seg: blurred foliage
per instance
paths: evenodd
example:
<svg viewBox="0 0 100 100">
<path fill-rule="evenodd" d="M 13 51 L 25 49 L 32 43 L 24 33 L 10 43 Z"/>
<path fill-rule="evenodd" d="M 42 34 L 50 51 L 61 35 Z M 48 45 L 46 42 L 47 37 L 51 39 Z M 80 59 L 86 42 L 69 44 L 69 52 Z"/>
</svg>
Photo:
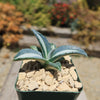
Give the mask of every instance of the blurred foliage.
<svg viewBox="0 0 100 100">
<path fill-rule="evenodd" d="M 63 27 L 71 27 L 72 31 L 76 29 L 77 27 L 78 31 L 78 35 L 77 33 L 73 38 L 88 46 L 88 44 L 93 42 L 97 40 L 98 37 L 100 37 L 100 8 L 99 10 L 100 4 L 99 0 L 92 0 L 94 1 L 88 0 L 0 0 L 0 1 L 5 2 L 10 2 L 10 3 L 15 5 L 16 7 L 16 8 L 14 6 L 7 4 L 6 5 L 7 7 L 4 6 L 4 3 L 3 5 L 0 9 L 0 32 L 1 36 L 3 34 L 4 36 L 2 37 L 6 40 L 6 38 L 8 38 L 8 34 L 13 38 L 14 38 L 13 34 L 11 33 L 20 33 L 22 32 L 20 28 L 19 27 L 23 21 L 24 21 L 23 16 L 21 13 L 16 11 L 16 10 L 17 7 L 17 10 L 22 12 L 24 15 L 25 19 L 25 23 L 29 23 L 29 25 L 30 27 L 30 24 L 36 26 L 46 27 L 50 25 L 53 25 Z M 7 11 L 6 12 L 3 10 L 7 9 Z M 17 42 L 17 39 L 11 39 L 12 40 L 16 40 Z M 69 4 L 67 4 L 63 2 L 67 2 Z M 16 38 L 18 37 L 19 39 L 19 36 L 15 36 Z M 8 7 L 8 5 L 13 7 Z M 7 42 L 4 44 L 8 43 L 10 42 Z M 7 41 L 11 41 L 9 40 L 7 40 Z M 57 3 L 58 2 L 60 3 Z M 95 10 L 92 10 L 93 9 Z M 9 14 L 10 13 L 12 14 Z M 16 15 L 17 14 L 19 15 Z"/>
<path fill-rule="evenodd" d="M 74 20 L 75 20 L 77 15 L 76 14 L 74 10 L 71 6 L 72 5 L 69 5 L 65 3 L 57 3 L 53 5 L 53 7 L 50 12 L 51 13 L 51 17 L 52 25 L 54 25 L 64 27 L 70 27 L 72 22 L 74 22 Z"/>
<path fill-rule="evenodd" d="M 14 44 L 18 42 L 18 41 L 22 36 L 22 34 L 21 34 L 23 30 L 22 30 L 20 26 L 21 26 L 24 21 L 23 14 L 20 12 L 16 11 L 16 10 L 15 6 L 7 3 L 6 4 L 2 3 L 0 3 L 0 35 L 3 37 L 4 41 L 4 45 L 9 46 L 10 44 Z"/>
<path fill-rule="evenodd" d="M 17 45 L 17 43 L 19 40 L 20 39 L 24 36 L 22 34 L 18 34 L 8 33 L 10 34 L 7 33 L 3 35 L 4 45 L 9 47 L 10 45 L 12 48 L 13 45 Z"/>
<path fill-rule="evenodd" d="M 78 0 L 48 0 L 46 1 L 50 4 L 61 3 L 66 3 L 71 4 L 77 1 Z"/>
<path fill-rule="evenodd" d="M 73 37 L 74 39 L 79 41 L 87 46 L 90 44 L 88 43 L 91 43 L 97 40 L 98 37 L 100 37 L 100 11 L 98 10 L 99 11 L 95 11 L 89 10 L 89 9 L 85 7 L 86 8 L 82 8 L 79 6 L 77 6 L 76 11 L 78 19 L 78 24 L 77 22 L 78 26 L 78 34 Z"/>
<path fill-rule="evenodd" d="M 42 27 L 46 27 L 50 25 L 50 13 L 49 15 L 48 11 L 50 7 L 48 7 L 47 3 L 46 5 L 47 1 L 45 0 L 17 0 L 17 4 L 16 5 L 17 9 L 23 13 L 25 18 L 26 18 L 27 23 L 31 23 L 29 24 Z"/>
<path fill-rule="evenodd" d="M 26 23 L 28 23 L 32 25 L 38 26 L 39 28 L 39 26 L 42 27 L 48 27 L 50 24 L 51 23 L 50 18 L 50 14 L 48 12 L 50 8 L 47 4 L 47 0 L 0 0 L 0 1 L 7 2 L 8 2 L 15 5 L 18 11 L 21 11 L 23 13 L 26 20 Z"/>
<path fill-rule="evenodd" d="M 53 4 L 54 4 L 58 1 L 56 0 L 47 0 L 47 3 L 52 5 Z"/>
<path fill-rule="evenodd" d="M 76 4 L 76 7 L 80 7 L 80 9 L 88 8 L 87 0 L 77 0 L 77 2 L 73 4 L 75 4 L 74 7 Z"/>
<path fill-rule="evenodd" d="M 98 9 L 100 6 L 100 0 L 94 0 L 90 1 L 92 0 L 87 0 L 88 5 L 90 9 L 94 10 L 98 10 Z"/>
<path fill-rule="evenodd" d="M 17 4 L 17 1 L 19 0 L 0 0 L 2 2 L 7 3 L 7 2 L 11 4 Z"/>
</svg>

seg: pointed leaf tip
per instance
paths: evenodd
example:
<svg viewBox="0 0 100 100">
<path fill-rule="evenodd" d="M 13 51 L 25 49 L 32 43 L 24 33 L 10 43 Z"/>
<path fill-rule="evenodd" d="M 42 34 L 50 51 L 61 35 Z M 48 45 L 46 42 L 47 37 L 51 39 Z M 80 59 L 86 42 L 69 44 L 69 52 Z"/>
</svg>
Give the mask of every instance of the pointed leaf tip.
<svg viewBox="0 0 100 100">
<path fill-rule="evenodd" d="M 31 29 L 34 34 L 36 37 L 41 47 L 43 57 L 46 58 L 48 58 L 48 53 L 49 53 L 51 49 L 51 45 L 50 44 L 46 38 L 46 37 L 42 35 L 42 34 L 37 31 L 33 29 Z"/>
<path fill-rule="evenodd" d="M 66 55 L 73 55 L 77 54 L 78 55 L 82 55 L 87 56 L 87 53 L 82 49 L 78 47 L 69 45 L 64 45 L 66 46 L 61 46 L 56 49 L 52 52 L 50 61 L 55 62 L 56 61 L 60 58 Z"/>
<path fill-rule="evenodd" d="M 24 49 L 20 50 L 14 58 L 14 60 L 18 60 L 29 59 L 43 59 L 41 53 L 38 51 L 30 49 Z"/>
</svg>

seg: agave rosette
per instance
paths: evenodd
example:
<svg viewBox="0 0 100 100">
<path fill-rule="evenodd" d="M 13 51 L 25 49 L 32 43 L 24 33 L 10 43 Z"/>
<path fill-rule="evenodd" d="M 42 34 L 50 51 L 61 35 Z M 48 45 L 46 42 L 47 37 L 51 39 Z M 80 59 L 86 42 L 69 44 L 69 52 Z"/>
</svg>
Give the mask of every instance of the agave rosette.
<svg viewBox="0 0 100 100">
<path fill-rule="evenodd" d="M 66 55 L 73 55 L 73 54 L 77 55 L 75 54 L 87 56 L 87 53 L 83 50 L 80 48 L 76 46 L 68 45 L 61 46 L 57 48 L 56 47 L 53 43 L 49 43 L 47 39 L 42 34 L 37 31 L 33 29 L 32 30 L 38 41 L 40 45 L 41 50 L 37 49 L 39 48 L 35 46 L 31 46 L 30 50 L 29 48 L 20 50 L 16 56 L 15 55 L 14 60 L 21 60 L 30 59 L 34 59 L 38 61 L 43 65 L 44 65 L 45 68 L 49 68 L 57 70 L 61 70 L 61 62 L 60 64 L 59 59 Z"/>
</svg>

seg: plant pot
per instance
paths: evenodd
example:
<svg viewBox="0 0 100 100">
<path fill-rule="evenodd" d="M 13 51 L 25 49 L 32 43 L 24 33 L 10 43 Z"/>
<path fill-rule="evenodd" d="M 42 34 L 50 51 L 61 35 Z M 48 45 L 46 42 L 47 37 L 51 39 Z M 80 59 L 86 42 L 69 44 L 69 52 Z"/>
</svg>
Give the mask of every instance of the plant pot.
<svg viewBox="0 0 100 100">
<path fill-rule="evenodd" d="M 18 95 L 19 100 L 33 100 L 35 98 L 37 100 L 43 99 L 46 100 L 49 98 L 50 99 L 55 99 L 53 98 L 58 99 L 58 98 L 61 99 L 63 98 L 63 100 L 65 99 L 70 100 L 76 100 L 76 99 L 82 90 L 83 88 L 83 86 L 80 90 L 79 88 L 79 92 L 74 92 L 60 91 L 23 91 L 19 90 L 16 86 L 17 86 L 18 76 L 17 77 L 15 85 L 15 88 Z M 78 81 L 81 82 L 78 75 L 77 73 L 78 78 Z M 24 62 L 22 62 L 21 67 L 23 63 Z M 76 73 L 78 72 L 76 71 L 75 69 Z"/>
</svg>

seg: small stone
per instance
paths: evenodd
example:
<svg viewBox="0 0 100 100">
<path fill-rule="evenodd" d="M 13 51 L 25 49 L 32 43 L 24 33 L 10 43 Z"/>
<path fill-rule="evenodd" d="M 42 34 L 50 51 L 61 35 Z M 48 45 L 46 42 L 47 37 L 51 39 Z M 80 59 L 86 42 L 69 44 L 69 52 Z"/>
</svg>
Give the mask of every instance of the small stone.
<svg viewBox="0 0 100 100">
<path fill-rule="evenodd" d="M 39 81 L 41 80 L 37 81 L 37 82 L 39 86 L 40 87 L 43 83 L 43 81 Z"/>
<path fill-rule="evenodd" d="M 69 69 L 64 66 L 62 66 L 62 68 L 61 72 L 62 76 L 69 74 Z"/>
<path fill-rule="evenodd" d="M 81 83 L 77 81 L 75 81 L 75 87 L 79 89 L 82 88 L 82 83 Z"/>
<path fill-rule="evenodd" d="M 17 83 L 18 87 L 21 88 L 23 87 L 24 83 L 24 81 L 23 80 L 19 80 Z"/>
<path fill-rule="evenodd" d="M 52 85 L 53 83 L 53 77 L 49 76 L 48 74 L 45 79 L 45 83 L 48 85 Z"/>
<path fill-rule="evenodd" d="M 76 88 L 72 88 L 73 93 L 74 92 L 78 92 L 78 89 Z"/>
<path fill-rule="evenodd" d="M 65 74 L 69 74 L 69 69 L 67 68 L 63 70 L 67 73 Z"/>
<path fill-rule="evenodd" d="M 30 81 L 27 80 L 24 82 L 26 86 L 28 86 L 30 82 Z"/>
<path fill-rule="evenodd" d="M 33 77 L 34 80 L 39 81 L 41 80 L 44 81 L 46 76 L 45 72 L 41 72 L 44 70 L 39 70 L 41 71 L 36 72 Z"/>
<path fill-rule="evenodd" d="M 25 88 L 20 88 L 21 91 L 25 91 Z"/>
<path fill-rule="evenodd" d="M 18 78 L 18 80 L 22 80 L 25 79 L 26 75 L 26 73 L 24 72 L 20 72 Z"/>
<path fill-rule="evenodd" d="M 61 76 L 65 76 L 69 73 L 67 72 L 66 72 L 63 68 L 61 71 Z"/>
<path fill-rule="evenodd" d="M 58 91 L 71 91 L 71 89 L 64 81 L 63 83 L 59 85 L 56 89 Z"/>
<path fill-rule="evenodd" d="M 57 80 L 59 81 L 63 80 L 62 79 L 61 73 L 58 73 L 58 76 Z"/>
<path fill-rule="evenodd" d="M 74 85 L 74 81 L 71 76 L 68 80 L 69 85 L 72 89 L 73 88 L 75 84 Z"/>
<path fill-rule="evenodd" d="M 39 70 L 41 74 L 45 73 L 45 69 L 43 68 Z"/>
<path fill-rule="evenodd" d="M 46 76 L 49 76 L 53 78 L 53 76 L 50 71 L 46 71 Z"/>
<path fill-rule="evenodd" d="M 54 85 L 52 85 L 48 87 L 48 91 L 56 91 L 56 84 Z"/>
<path fill-rule="evenodd" d="M 41 86 L 42 86 L 42 90 L 45 91 L 49 90 L 48 89 L 48 85 L 47 85 L 43 82 Z"/>
<path fill-rule="evenodd" d="M 77 81 L 75 80 L 77 80 L 77 75 L 75 71 L 76 70 L 70 70 L 70 75 L 72 76 L 73 80 Z"/>
<path fill-rule="evenodd" d="M 65 75 L 67 76 L 63 76 L 62 79 L 64 82 L 68 83 L 68 81 L 70 77 L 70 75 Z"/>
<path fill-rule="evenodd" d="M 41 75 L 40 71 L 36 71 L 34 75 L 35 77 L 36 75 L 36 77 Z"/>
<path fill-rule="evenodd" d="M 44 81 L 46 76 L 45 71 L 45 69 L 40 69 L 41 76 L 41 80 Z"/>
<path fill-rule="evenodd" d="M 41 80 L 42 77 L 40 71 L 36 71 L 34 75 L 33 76 L 33 80 L 37 81 Z"/>
<path fill-rule="evenodd" d="M 46 74 L 44 72 L 41 76 L 41 80 L 44 81 L 46 77 Z"/>
<path fill-rule="evenodd" d="M 28 72 L 27 75 L 28 79 L 30 77 L 34 77 L 33 76 L 35 72 L 36 71 L 30 71 L 32 72 Z"/>
<path fill-rule="evenodd" d="M 26 85 L 23 85 L 23 88 L 21 88 L 25 91 L 28 91 L 28 85 L 24 84 Z"/>
<path fill-rule="evenodd" d="M 38 85 L 36 81 L 31 81 L 28 86 L 29 91 L 30 90 L 34 90 L 38 88 Z"/>
<path fill-rule="evenodd" d="M 42 80 L 42 76 L 38 76 L 34 79 L 37 81 L 38 81 Z"/>
<path fill-rule="evenodd" d="M 30 82 L 33 81 L 37 81 L 33 78 L 35 77 L 32 77 L 28 78 L 29 83 Z"/>
<path fill-rule="evenodd" d="M 57 86 L 60 84 L 58 82 L 55 78 L 54 80 L 54 85 Z"/>
</svg>

